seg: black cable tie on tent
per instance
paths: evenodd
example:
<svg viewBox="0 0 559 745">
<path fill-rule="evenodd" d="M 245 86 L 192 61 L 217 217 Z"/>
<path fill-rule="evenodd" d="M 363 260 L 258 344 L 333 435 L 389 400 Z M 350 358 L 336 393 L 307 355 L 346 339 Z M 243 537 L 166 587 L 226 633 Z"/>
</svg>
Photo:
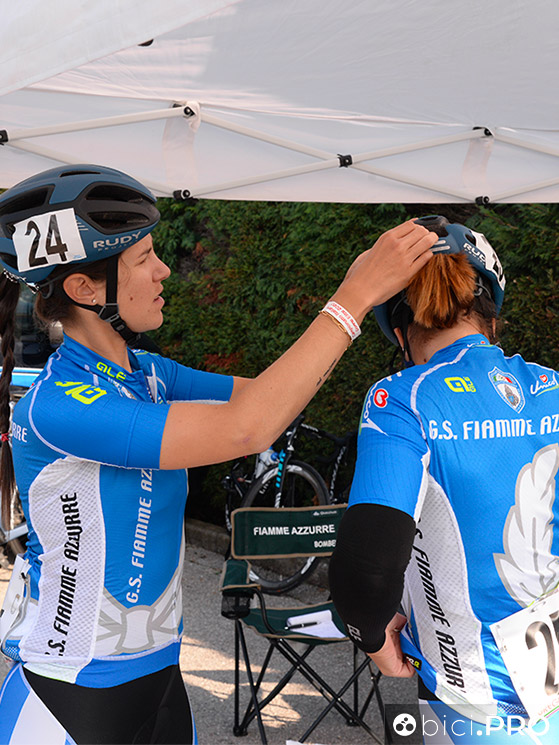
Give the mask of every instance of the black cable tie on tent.
<svg viewBox="0 0 559 745">
<path fill-rule="evenodd" d="M 487 196 L 479 196 L 475 198 L 475 203 L 480 206 L 484 206 L 489 204 L 491 199 Z"/>
<path fill-rule="evenodd" d="M 195 116 L 195 112 L 191 107 L 187 106 L 185 108 L 184 106 L 183 112 L 186 117 L 190 117 Z"/>
<path fill-rule="evenodd" d="M 4 144 L 8 142 L 9 138 L 7 130 L 3 129 L 1 130 L 0 131 L 0 144 Z"/>
<path fill-rule="evenodd" d="M 473 126 L 473 130 L 478 130 L 483 129 L 484 131 L 484 135 L 487 137 L 493 137 L 493 133 L 492 132 L 489 128 L 480 126 L 475 126 L 474 128 Z"/>
<path fill-rule="evenodd" d="M 353 159 L 351 155 L 350 154 L 344 155 L 340 154 L 336 154 L 339 160 L 340 166 L 346 168 L 352 165 L 353 163 Z"/>
<path fill-rule="evenodd" d="M 183 189 L 185 190 L 177 190 L 173 191 L 173 198 L 178 201 L 186 201 L 190 199 L 191 197 L 191 192 L 187 189 Z"/>
</svg>

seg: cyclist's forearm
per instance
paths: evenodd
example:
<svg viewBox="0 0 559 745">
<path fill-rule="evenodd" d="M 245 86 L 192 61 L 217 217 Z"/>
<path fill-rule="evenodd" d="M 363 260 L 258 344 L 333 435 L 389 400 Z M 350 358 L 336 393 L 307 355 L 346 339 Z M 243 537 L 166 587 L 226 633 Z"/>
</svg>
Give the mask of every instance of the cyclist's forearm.
<svg viewBox="0 0 559 745">
<path fill-rule="evenodd" d="M 237 409 L 239 427 L 245 429 L 245 444 L 249 452 L 259 452 L 270 446 L 291 422 L 305 407 L 328 378 L 348 347 L 350 337 L 326 317 L 320 315 L 311 324 L 304 334 L 275 362 L 256 378 L 243 387 L 231 402 L 231 406 Z"/>
<path fill-rule="evenodd" d="M 240 380 L 229 402 L 218 406 L 178 402 L 170 406 L 161 444 L 160 467 L 164 469 L 191 467 L 230 460 L 240 456 L 263 451 L 274 442 L 294 418 L 306 405 L 328 377 L 348 346 L 349 336 L 326 317 L 319 315 L 290 349 L 254 380 Z"/>
</svg>

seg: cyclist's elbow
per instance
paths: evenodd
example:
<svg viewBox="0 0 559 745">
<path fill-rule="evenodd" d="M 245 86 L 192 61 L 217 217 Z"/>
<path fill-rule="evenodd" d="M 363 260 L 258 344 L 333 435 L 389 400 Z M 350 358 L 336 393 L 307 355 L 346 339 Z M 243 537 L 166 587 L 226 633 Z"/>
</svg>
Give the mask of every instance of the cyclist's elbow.
<svg viewBox="0 0 559 745">
<path fill-rule="evenodd" d="M 250 455 L 262 452 L 270 447 L 280 433 L 276 435 L 275 431 L 272 432 L 270 426 L 266 422 L 258 421 L 246 421 L 240 428 L 236 435 L 240 455 Z"/>
</svg>

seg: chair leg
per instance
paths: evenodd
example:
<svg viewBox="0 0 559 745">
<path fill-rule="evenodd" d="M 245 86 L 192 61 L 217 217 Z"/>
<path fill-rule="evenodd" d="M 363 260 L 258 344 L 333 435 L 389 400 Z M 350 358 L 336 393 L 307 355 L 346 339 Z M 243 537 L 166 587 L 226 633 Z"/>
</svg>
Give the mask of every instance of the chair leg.
<svg viewBox="0 0 559 745">
<path fill-rule="evenodd" d="M 359 710 L 359 675 L 355 679 L 353 686 L 353 709 L 357 714 Z M 358 666 L 358 658 L 357 649 L 355 645 L 351 645 L 353 646 L 353 670 L 355 674 Z M 356 726 L 357 722 L 353 721 L 347 724 L 351 726 Z"/>
<path fill-rule="evenodd" d="M 263 708 L 269 697 L 268 697 L 262 701 L 258 702 L 257 698 L 259 690 L 273 652 L 273 646 L 268 649 L 259 674 L 254 686 L 255 697 L 251 696 L 244 713 L 243 718 L 238 727 L 241 735 L 246 735 L 248 726 Z M 247 648 L 247 660 L 248 658 L 248 646 Z M 256 702 L 256 709 L 255 706 L 255 700 Z"/>
<path fill-rule="evenodd" d="M 302 740 L 306 739 L 333 706 L 348 721 L 354 720 L 374 739 L 382 745 L 382 741 L 374 734 L 370 728 L 352 709 L 341 697 L 353 683 L 356 676 L 360 675 L 367 665 L 369 660 L 364 660 L 357 670 L 346 683 L 341 692 L 337 694 L 323 678 L 305 662 L 304 658 L 293 650 L 284 640 L 280 639 L 273 642 L 280 652 L 303 676 L 317 690 L 330 702 L 325 711 L 306 732 Z"/>
<path fill-rule="evenodd" d="M 380 672 L 375 676 L 375 692 L 377 700 L 378 707 L 383 720 L 385 737 L 385 741 L 386 745 L 392 745 L 393 741 L 390 729 L 388 726 L 386 719 L 386 714 L 384 704 L 381 693 L 379 685 L 380 678 L 383 676 Z"/>
<path fill-rule="evenodd" d="M 283 676 L 270 692 L 260 701 L 259 706 L 260 711 L 274 699 L 289 682 L 297 671 L 297 667 L 293 666 Z M 276 642 L 271 639 L 269 648 L 258 679 L 256 683 L 256 691 L 258 692 L 260 684 L 268 664 L 271 655 L 276 647 Z M 242 721 L 241 726 L 245 731 L 248 726 L 256 716 L 252 702 L 250 702 L 246 710 Z M 302 659 L 306 658 L 313 648 L 309 646 L 301 655 Z"/>
<path fill-rule="evenodd" d="M 239 708 L 240 702 L 239 698 L 240 690 L 239 692 L 240 679 L 239 674 L 240 654 L 239 635 L 238 621 L 235 622 L 235 657 L 234 680 L 234 726 L 233 730 L 235 735 L 239 729 Z"/>
<path fill-rule="evenodd" d="M 258 726 L 262 744 L 267 745 L 267 739 L 258 703 L 255 684 L 253 679 L 245 636 L 239 620 L 235 620 L 236 632 L 236 637 L 239 640 L 245 664 L 246 672 L 249 684 L 251 697 L 257 719 Z M 238 717 L 236 714 L 236 720 L 235 724 L 237 731 L 234 731 L 235 736 L 241 736 L 246 734 L 246 729 L 244 722 L 238 725 Z"/>
<path fill-rule="evenodd" d="M 370 728 L 358 713 L 353 711 L 342 699 L 342 697 L 360 675 L 368 664 L 368 660 L 364 660 L 358 667 L 354 673 L 339 691 L 335 693 L 313 670 L 313 673 L 325 688 L 324 690 L 317 686 L 309 677 L 305 676 L 329 701 L 328 705 L 324 709 L 320 714 L 300 738 L 301 742 L 304 742 L 330 711 L 335 707 L 344 717 L 349 725 L 350 722 L 353 726 L 360 726 L 374 739 L 381 745 L 382 741 Z M 300 671 L 304 674 L 303 670 Z"/>
<path fill-rule="evenodd" d="M 385 741 L 386 745 L 392 745 L 392 738 L 390 730 L 387 725 L 384 704 L 379 684 L 383 674 L 380 671 L 375 674 L 371 672 L 371 677 L 372 683 L 371 688 L 363 704 L 359 716 L 363 718 L 374 695 L 376 697 L 379 713 L 383 722 L 383 726 L 385 737 Z"/>
<path fill-rule="evenodd" d="M 261 713 L 262 709 L 275 698 L 298 670 L 307 681 L 327 699 L 329 703 L 300 739 L 303 743 L 330 711 L 334 708 L 343 716 L 348 724 L 361 727 L 375 740 L 382 745 L 382 741 L 362 718 L 375 693 L 382 715 L 384 711 L 382 699 L 378 686 L 380 675 L 372 676 L 373 686 L 360 713 L 359 709 L 357 680 L 369 663 L 368 658 L 357 666 L 357 656 L 354 655 L 353 674 L 339 692 L 335 692 L 324 679 L 304 661 L 314 647 L 308 646 L 301 655 L 283 640 L 270 640 L 270 645 L 260 672 L 255 682 L 252 672 L 245 635 L 240 620 L 235 620 L 235 708 L 234 731 L 235 736 L 246 735 L 248 726 L 256 717 L 262 744 L 267 745 L 267 739 Z M 290 669 L 264 698 L 259 703 L 257 695 L 274 649 L 278 649 L 291 665 Z M 250 692 L 250 699 L 241 722 L 240 717 L 240 655 L 242 651 Z M 353 709 L 341 698 L 352 685 L 354 689 Z"/>
</svg>

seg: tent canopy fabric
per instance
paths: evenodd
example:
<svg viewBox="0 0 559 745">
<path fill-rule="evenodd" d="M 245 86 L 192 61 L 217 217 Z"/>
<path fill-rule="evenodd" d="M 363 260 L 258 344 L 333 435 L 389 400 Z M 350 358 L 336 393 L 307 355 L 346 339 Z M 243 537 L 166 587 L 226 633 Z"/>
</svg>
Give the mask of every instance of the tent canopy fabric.
<svg viewBox="0 0 559 745">
<path fill-rule="evenodd" d="M 97 0 L 92 5 L 72 0 L 57 0 L 56 6 L 33 0 L 7 5 L 0 34 L 0 187 L 5 188 L 38 171 L 64 163 L 99 163 L 122 169 L 150 186 L 158 196 L 264 200 L 354 202 L 559 202 L 559 103 L 554 84 L 559 64 L 559 45 L 556 41 L 559 8 L 553 0 L 518 1 L 404 0 L 271 0 L 162 0 Z"/>
</svg>

